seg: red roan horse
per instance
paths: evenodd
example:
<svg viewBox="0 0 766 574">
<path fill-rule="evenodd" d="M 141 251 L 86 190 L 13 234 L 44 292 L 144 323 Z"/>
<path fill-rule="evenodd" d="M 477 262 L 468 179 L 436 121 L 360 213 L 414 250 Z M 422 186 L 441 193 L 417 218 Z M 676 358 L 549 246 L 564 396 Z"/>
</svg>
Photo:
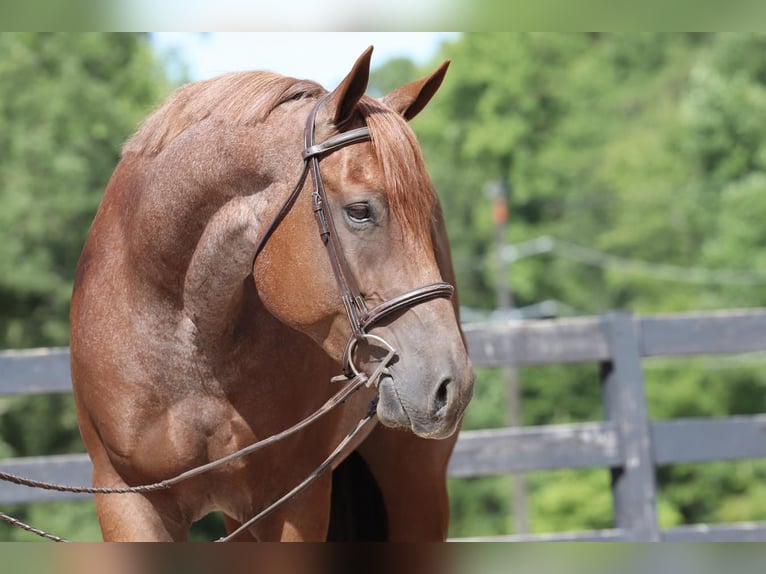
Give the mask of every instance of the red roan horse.
<svg viewBox="0 0 766 574">
<path fill-rule="evenodd" d="M 379 392 L 376 419 L 348 447 L 332 470 L 236 538 L 261 540 L 444 540 L 448 524 L 446 469 L 462 415 L 472 393 L 474 375 L 459 326 L 456 297 L 449 299 L 454 278 L 441 211 L 408 120 L 421 111 L 442 83 L 447 63 L 426 78 L 400 87 L 379 100 L 366 96 L 371 48 L 362 55 L 338 88 L 328 94 L 316 83 L 263 72 L 236 73 L 182 87 L 150 116 L 123 149 L 123 156 L 108 185 L 79 262 L 71 306 L 71 356 L 73 385 L 81 432 L 94 465 L 94 485 L 120 488 L 159 481 L 222 457 L 279 432 L 319 409 L 340 387 L 330 381 L 344 362 L 347 370 L 378 373 L 374 384 L 350 396 L 341 406 L 294 436 L 165 490 L 142 494 L 96 494 L 96 506 L 104 540 L 184 540 L 192 523 L 212 511 L 223 511 L 230 532 L 310 475 L 365 414 Z"/>
</svg>

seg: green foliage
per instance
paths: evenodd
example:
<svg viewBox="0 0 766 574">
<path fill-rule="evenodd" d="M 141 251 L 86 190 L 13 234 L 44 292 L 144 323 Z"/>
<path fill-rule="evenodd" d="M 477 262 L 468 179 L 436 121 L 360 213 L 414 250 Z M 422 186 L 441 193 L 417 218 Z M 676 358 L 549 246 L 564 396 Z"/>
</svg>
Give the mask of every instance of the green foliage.
<svg viewBox="0 0 766 574">
<path fill-rule="evenodd" d="M 511 527 L 510 517 L 511 513 L 510 500 L 511 484 L 508 477 L 500 476 L 464 479 L 449 479 L 448 485 L 450 496 L 450 537 L 490 536 L 495 534 L 508 532 Z"/>
<path fill-rule="evenodd" d="M 68 310 L 74 272 L 79 254 L 104 188 L 120 156 L 122 143 L 170 88 L 144 34 L 0 33 L 0 170 L 0 349 L 68 344 Z M 71 396 L 0 399 L 0 456 L 25 456 L 83 451 Z M 91 502 L 77 503 L 46 503 L 18 509 L 17 517 L 81 541 L 100 539 Z M 25 540 L 35 538 L 3 527 L 1 540 Z"/>
<path fill-rule="evenodd" d="M 94 505 L 92 500 L 36 503 L 28 506 L 3 509 L 7 513 L 54 535 L 80 542 L 96 542 L 102 540 Z M 5 523 L 0 523 L 0 540 L 12 542 L 25 542 L 42 540 L 38 535 L 30 533 Z"/>
<path fill-rule="evenodd" d="M 405 57 L 399 57 L 388 60 L 383 65 L 371 72 L 370 85 L 369 94 L 377 97 L 381 97 L 398 87 L 412 80 L 418 72 L 414 63 L 409 59 Z"/>
<path fill-rule="evenodd" d="M 0 227 L 4 235 L 0 245 L 0 345 L 5 348 L 66 344 L 68 337 L 67 313 L 73 275 L 79 252 L 108 178 L 118 159 L 122 143 L 167 88 L 144 35 L 126 34 L 70 34 L 4 33 L 0 35 L 0 163 Z"/>
<path fill-rule="evenodd" d="M 567 470 L 554 473 L 533 473 L 529 478 L 531 499 L 530 520 L 533 532 L 551 532 L 577 530 L 594 530 L 612 527 L 611 518 L 613 513 L 608 471 L 599 469 L 582 471 Z"/>
</svg>

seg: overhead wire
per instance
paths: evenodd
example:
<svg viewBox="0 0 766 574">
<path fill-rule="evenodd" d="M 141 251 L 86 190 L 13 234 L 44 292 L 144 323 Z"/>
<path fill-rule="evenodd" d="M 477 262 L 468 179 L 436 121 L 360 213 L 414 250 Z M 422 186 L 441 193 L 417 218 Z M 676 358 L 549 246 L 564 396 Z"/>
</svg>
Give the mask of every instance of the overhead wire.
<svg viewBox="0 0 766 574">
<path fill-rule="evenodd" d="M 582 264 L 605 269 L 612 269 L 657 280 L 699 284 L 758 286 L 766 284 L 766 271 L 738 269 L 712 268 L 697 266 L 684 266 L 662 263 L 654 263 L 643 260 L 614 255 L 603 251 L 551 236 L 546 235 L 515 244 L 508 245 L 502 252 L 507 261 L 512 263 L 518 260 L 536 255 L 549 254 Z M 466 274 L 480 269 L 483 264 L 481 260 L 474 260 L 468 265 L 457 265 L 457 274 Z"/>
<path fill-rule="evenodd" d="M 505 246 L 501 254 L 510 263 L 533 256 L 547 254 L 578 263 L 608 270 L 615 270 L 656 280 L 696 284 L 754 286 L 766 285 L 766 271 L 759 271 L 736 269 L 715 269 L 697 266 L 683 266 L 661 263 L 656 263 L 615 255 L 548 235 L 544 235 L 532 239 Z M 513 317 L 501 317 L 517 319 L 550 317 L 553 304 L 568 315 L 577 314 L 572 307 L 561 301 L 547 301 L 531 305 L 522 312 L 517 309 Z M 466 316 L 473 320 L 502 319 L 498 315 L 497 311 L 465 308 Z M 474 272 L 484 266 L 482 259 L 473 259 L 469 265 L 459 265 L 456 271 L 459 276 Z"/>
</svg>

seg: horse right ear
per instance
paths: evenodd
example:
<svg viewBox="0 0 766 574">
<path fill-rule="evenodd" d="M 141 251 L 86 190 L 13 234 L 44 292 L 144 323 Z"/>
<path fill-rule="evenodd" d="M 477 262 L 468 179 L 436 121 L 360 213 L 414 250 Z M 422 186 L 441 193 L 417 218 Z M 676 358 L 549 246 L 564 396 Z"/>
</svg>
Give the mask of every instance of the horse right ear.
<svg viewBox="0 0 766 574">
<path fill-rule="evenodd" d="M 349 73 L 340 84 L 330 95 L 326 104 L 328 109 L 332 110 L 332 122 L 336 127 L 340 127 L 351 118 L 354 109 L 359 101 L 366 91 L 369 79 L 370 64 L 373 47 L 369 46 L 360 56 Z"/>
<path fill-rule="evenodd" d="M 450 61 L 447 60 L 436 70 L 430 75 L 423 79 L 411 82 L 396 89 L 391 92 L 382 99 L 384 103 L 399 113 L 408 121 L 415 117 L 429 102 L 440 86 L 446 74 Z"/>
</svg>

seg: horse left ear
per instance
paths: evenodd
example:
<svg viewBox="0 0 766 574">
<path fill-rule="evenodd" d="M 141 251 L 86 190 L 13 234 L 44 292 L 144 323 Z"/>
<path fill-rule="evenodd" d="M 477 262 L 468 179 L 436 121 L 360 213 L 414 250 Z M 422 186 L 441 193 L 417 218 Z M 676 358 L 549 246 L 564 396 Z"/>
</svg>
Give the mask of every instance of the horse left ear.
<svg viewBox="0 0 766 574">
<path fill-rule="evenodd" d="M 406 84 L 394 90 L 383 98 L 383 102 L 388 106 L 399 113 L 408 121 L 415 117 L 429 102 L 440 86 L 445 76 L 450 61 L 446 60 L 439 68 L 426 78 Z"/>
<path fill-rule="evenodd" d="M 373 47 L 371 46 L 360 55 L 352 69 L 337 88 L 329 95 L 328 108 L 332 111 L 332 122 L 337 128 L 349 120 L 355 107 L 366 91 L 369 79 L 370 64 Z"/>
</svg>

